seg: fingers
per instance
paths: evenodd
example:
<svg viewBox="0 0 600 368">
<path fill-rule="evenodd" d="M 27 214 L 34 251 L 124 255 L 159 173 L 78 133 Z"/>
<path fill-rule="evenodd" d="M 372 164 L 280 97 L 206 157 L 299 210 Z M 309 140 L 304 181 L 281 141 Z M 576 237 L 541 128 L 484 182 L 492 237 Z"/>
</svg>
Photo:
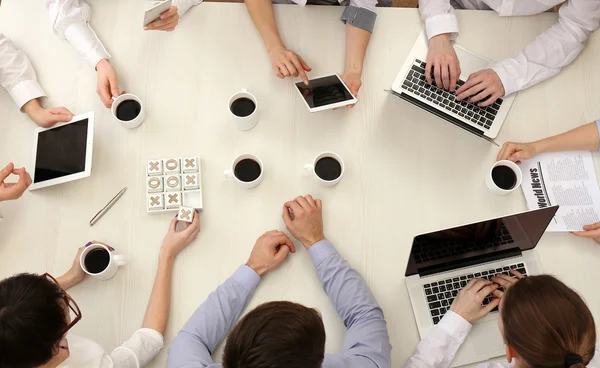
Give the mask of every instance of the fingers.
<svg viewBox="0 0 600 368">
<path fill-rule="evenodd" d="M 494 290 L 498 289 L 499 285 L 492 283 L 489 284 L 478 291 L 478 296 L 482 299 L 489 295 L 493 293 Z"/>
<path fill-rule="evenodd" d="M 289 246 L 284 245 L 282 246 L 281 246 L 275 255 L 275 259 L 278 263 L 283 261 L 288 256 L 290 252 L 290 248 L 287 247 Z"/>
<path fill-rule="evenodd" d="M 283 205 L 287 208 L 290 208 L 294 214 L 294 218 L 295 217 L 303 213 L 304 212 L 302 208 L 297 202 L 293 201 L 288 201 L 290 202 L 287 202 Z"/>
<path fill-rule="evenodd" d="M 291 76 L 296 77 L 300 74 L 299 73 L 294 63 L 293 58 L 291 58 L 289 59 L 284 61 L 284 64 Z"/>
<path fill-rule="evenodd" d="M 309 194 L 304 197 L 309 204 L 310 206 L 315 208 L 317 207 L 315 202 L 312 196 Z"/>
<path fill-rule="evenodd" d="M 26 168 L 20 168 L 18 169 L 14 169 L 12 173 L 19 176 L 19 180 L 15 186 L 18 187 L 24 191 L 31 183 L 32 181 L 30 176 L 25 169 Z"/>
<path fill-rule="evenodd" d="M 433 61 L 431 58 L 429 61 L 428 59 L 426 65 L 425 74 L 426 80 L 428 84 L 432 84 L 431 72 L 433 67 Z"/>
<path fill-rule="evenodd" d="M 310 210 L 311 208 L 310 204 L 308 202 L 304 197 L 300 196 L 295 199 L 295 201 L 305 210 Z"/>
<path fill-rule="evenodd" d="M 437 87 L 442 88 L 443 85 L 441 76 L 442 72 L 442 63 L 437 61 L 434 67 L 434 74 L 436 85 Z"/>
<path fill-rule="evenodd" d="M 189 237 L 194 238 L 200 231 L 200 216 L 197 211 L 196 213 L 195 211 L 192 223 L 188 225 L 188 226 L 183 232 L 186 237 Z"/>
<path fill-rule="evenodd" d="M 600 230 L 592 230 L 588 231 L 581 231 L 571 232 L 571 234 L 572 234 L 579 237 L 588 238 L 595 238 L 600 237 Z"/>
<path fill-rule="evenodd" d="M 513 270 L 509 271 L 519 279 L 521 279 L 525 278 L 525 276 L 519 272 L 515 270 Z"/>
<path fill-rule="evenodd" d="M 293 219 L 292 218 L 290 213 L 290 209 L 284 205 L 283 208 L 283 210 L 282 217 L 287 228 L 289 228 L 292 224 Z"/>
<path fill-rule="evenodd" d="M 504 297 L 504 292 L 501 291 L 497 289 L 492 292 L 492 293 L 496 299 L 497 298 L 500 299 Z"/>
<path fill-rule="evenodd" d="M 311 71 L 312 69 L 305 61 L 302 57 L 298 55 L 298 57 L 304 70 L 307 71 Z"/>
<path fill-rule="evenodd" d="M 501 299 L 499 298 L 495 298 L 491 300 L 489 304 L 482 308 L 482 312 L 484 316 L 488 314 L 495 308 L 499 306 Z"/>
<path fill-rule="evenodd" d="M 302 64 L 300 61 L 299 57 L 295 56 L 297 57 L 292 58 L 291 61 L 293 64 L 297 72 L 296 76 L 298 76 L 298 74 L 307 86 L 308 84 L 308 78 L 305 72 Z"/>
<path fill-rule="evenodd" d="M 514 153 L 518 151 L 519 147 L 519 145 L 511 142 L 505 142 L 497 156 L 497 161 L 509 159 Z"/>
<path fill-rule="evenodd" d="M 441 70 L 441 74 L 443 86 L 444 89 L 449 89 L 450 87 L 450 70 L 449 72 L 450 65 L 444 65 Z"/>
<path fill-rule="evenodd" d="M 587 225 L 586 225 L 582 228 L 587 231 L 600 229 L 600 222 L 598 222 L 593 224 Z"/>
<path fill-rule="evenodd" d="M 278 68 L 281 74 L 285 77 L 290 77 L 291 75 L 291 74 L 286 65 L 284 62 L 279 62 L 278 64 Z"/>
<path fill-rule="evenodd" d="M 501 97 L 501 93 L 497 91 L 494 91 L 488 99 L 478 104 L 478 106 L 483 107 L 489 106 L 490 105 L 494 103 L 497 99 Z"/>
<path fill-rule="evenodd" d="M 50 112 L 58 117 L 58 122 L 67 122 L 71 120 L 73 118 L 74 114 L 67 109 L 63 107 L 60 107 L 56 108 L 50 108 L 49 110 Z"/>
<path fill-rule="evenodd" d="M 169 227 L 168 231 L 171 232 L 176 232 L 176 229 L 178 222 L 177 214 L 171 221 L 169 225 Z"/>
<path fill-rule="evenodd" d="M 112 106 L 112 102 L 113 102 L 109 85 L 103 85 L 98 88 L 97 93 L 100 97 L 102 102 L 105 106 L 105 107 L 109 108 Z"/>
<path fill-rule="evenodd" d="M 458 60 L 456 61 L 452 61 L 450 67 L 450 91 L 453 92 L 456 90 L 456 85 L 460 77 L 460 68 L 458 64 Z"/>
<path fill-rule="evenodd" d="M 14 168 L 14 164 L 11 162 L 5 167 L 1 170 L 0 171 L 0 182 L 2 182 L 13 172 Z"/>
<path fill-rule="evenodd" d="M 315 202 L 318 209 L 321 210 L 322 210 L 322 201 L 319 199 L 318 198 Z"/>
<path fill-rule="evenodd" d="M 481 83 L 480 86 L 485 86 L 483 90 L 479 93 L 471 97 L 468 101 L 472 103 L 478 102 L 491 96 L 492 93 L 491 88 L 483 83 Z"/>
<path fill-rule="evenodd" d="M 291 252 L 294 253 L 296 252 L 295 246 L 291 240 L 287 235 L 282 232 L 277 232 L 279 233 L 273 233 L 273 238 L 276 243 L 274 244 L 277 246 L 284 246 L 288 247 Z"/>
<path fill-rule="evenodd" d="M 463 289 L 465 291 L 473 289 L 476 293 L 477 292 L 487 285 L 492 283 L 484 279 L 478 278 L 470 281 Z"/>
<path fill-rule="evenodd" d="M 465 99 L 482 91 L 484 87 L 481 82 L 482 82 L 482 77 L 478 76 L 473 77 L 471 76 L 464 85 L 457 90 L 457 100 L 461 100 Z"/>
<path fill-rule="evenodd" d="M 118 78 L 115 71 L 113 74 L 108 76 L 108 80 L 110 85 L 110 89 L 112 96 L 110 97 L 117 97 L 121 94 L 120 93 L 118 86 Z M 112 102 L 111 100 L 111 104 L 112 106 Z"/>
<path fill-rule="evenodd" d="M 502 274 L 492 277 L 492 281 L 501 286 L 505 288 L 505 289 L 510 287 L 513 283 L 517 281 L 516 279 L 506 275 Z"/>
<path fill-rule="evenodd" d="M 154 22 L 145 28 L 146 30 L 167 31 L 169 32 L 174 30 L 178 24 L 179 18 L 175 16 L 170 18 L 162 20 L 158 20 Z M 154 24 L 154 28 L 148 28 L 153 24 Z"/>
</svg>

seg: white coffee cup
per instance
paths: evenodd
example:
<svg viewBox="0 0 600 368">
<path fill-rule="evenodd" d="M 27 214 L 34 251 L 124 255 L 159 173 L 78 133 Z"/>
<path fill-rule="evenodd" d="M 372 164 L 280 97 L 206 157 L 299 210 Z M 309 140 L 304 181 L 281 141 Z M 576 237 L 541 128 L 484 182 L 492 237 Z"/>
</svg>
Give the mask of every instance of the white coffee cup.
<svg viewBox="0 0 600 368">
<path fill-rule="evenodd" d="M 486 184 L 491 191 L 496 194 L 500 195 L 504 195 L 509 193 L 517 189 L 521 185 L 523 177 L 522 172 L 518 165 L 512 161 L 506 160 L 502 160 L 495 163 L 490 170 L 486 177 Z M 499 166 L 505 166 L 511 169 L 514 173 L 516 177 L 516 181 L 514 186 L 509 189 L 503 189 L 498 186 L 494 181 L 492 175 L 493 169 Z"/>
<path fill-rule="evenodd" d="M 127 257 L 122 255 L 116 254 L 114 250 L 112 252 L 107 246 L 98 243 L 94 243 L 86 247 L 86 248 L 82 253 L 80 259 L 80 266 L 84 272 L 91 276 L 105 281 L 113 278 L 116 274 L 120 266 L 124 266 L 127 262 Z M 104 270 L 98 273 L 93 273 L 88 270 L 85 264 L 86 256 L 91 252 L 98 249 L 103 250 L 107 252 L 109 256 L 109 260 L 108 264 Z"/>
<path fill-rule="evenodd" d="M 256 126 L 258 122 L 258 103 L 256 97 L 250 93 L 244 88 L 239 92 L 233 95 L 230 99 L 228 105 L 228 109 L 231 119 L 239 130 L 245 131 L 250 130 Z M 238 116 L 233 113 L 231 109 L 234 102 L 241 98 L 247 98 L 254 102 L 255 107 L 254 110 L 250 115 L 246 116 Z"/>
<path fill-rule="evenodd" d="M 323 152 L 316 156 L 312 164 L 307 164 L 304 166 L 305 170 L 311 172 L 316 180 L 320 183 L 325 186 L 333 186 L 337 184 L 341 179 L 344 173 L 345 169 L 344 161 L 342 159 L 339 155 L 333 152 Z M 327 180 L 320 177 L 315 170 L 318 162 L 322 159 L 327 157 L 332 158 L 338 162 L 341 167 L 341 171 L 340 175 L 336 178 L 332 180 Z"/>
<path fill-rule="evenodd" d="M 232 164 L 230 169 L 224 171 L 224 175 L 229 178 L 233 178 L 241 187 L 247 188 L 251 188 L 255 187 L 262 181 L 264 170 L 262 161 L 255 155 L 250 153 L 239 155 L 239 156 L 233 160 Z M 239 179 L 235 174 L 235 170 L 237 165 L 242 161 L 248 159 L 255 161 L 260 167 L 260 174 L 255 180 L 251 181 L 244 181 Z"/>
<path fill-rule="evenodd" d="M 121 95 L 117 97 L 113 97 L 113 103 L 111 107 L 111 111 L 113 116 L 120 124 L 122 126 L 126 128 L 133 128 L 137 127 L 142 124 L 145 118 L 145 111 L 144 106 L 140 98 L 135 95 L 130 93 L 126 93 Z M 133 100 L 139 103 L 141 108 L 139 113 L 137 117 L 131 120 L 127 121 L 122 120 L 117 117 L 117 108 L 120 104 L 127 100 Z"/>
</svg>

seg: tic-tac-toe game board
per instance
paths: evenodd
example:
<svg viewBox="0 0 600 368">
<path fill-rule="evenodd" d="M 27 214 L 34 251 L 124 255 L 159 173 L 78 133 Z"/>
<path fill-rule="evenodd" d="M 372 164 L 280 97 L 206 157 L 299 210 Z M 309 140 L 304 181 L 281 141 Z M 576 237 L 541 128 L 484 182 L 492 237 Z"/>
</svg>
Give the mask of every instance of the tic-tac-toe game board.
<svg viewBox="0 0 600 368">
<path fill-rule="evenodd" d="M 146 189 L 147 195 L 146 206 L 149 213 L 174 212 L 179 211 L 180 207 L 187 207 L 202 210 L 203 206 L 202 198 L 201 173 L 201 160 L 197 157 L 174 157 L 172 158 L 149 160 L 147 164 L 146 173 Z"/>
</svg>

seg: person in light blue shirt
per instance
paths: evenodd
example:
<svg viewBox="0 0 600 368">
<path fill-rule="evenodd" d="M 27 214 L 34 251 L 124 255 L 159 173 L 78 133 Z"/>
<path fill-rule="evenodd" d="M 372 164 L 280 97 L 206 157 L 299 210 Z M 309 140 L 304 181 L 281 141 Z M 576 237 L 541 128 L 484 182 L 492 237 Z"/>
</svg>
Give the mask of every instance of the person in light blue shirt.
<svg viewBox="0 0 600 368">
<path fill-rule="evenodd" d="M 341 367 L 346 368 L 391 368 L 391 346 L 383 313 L 365 281 L 341 256 L 323 234 L 322 203 L 308 195 L 285 203 L 283 210 L 283 218 L 288 231 L 307 248 L 325 292 L 330 297 L 347 329 L 342 351 L 337 354 L 325 355 L 325 330 L 319 311 L 296 303 L 284 301 L 266 303 L 249 312 L 243 319 L 234 326 L 255 290 L 264 274 L 280 266 L 290 253 L 295 253 L 294 243 L 281 231 L 269 231 L 259 238 L 251 253 L 248 263 L 242 266 L 227 280 L 215 290 L 195 312 L 175 339 L 169 350 L 167 368 L 202 368 L 209 367 L 238 368 L 278 367 L 293 368 Z M 220 342 L 224 340 L 230 330 L 225 347 L 222 364 L 214 362 L 211 356 Z"/>
<path fill-rule="evenodd" d="M 505 142 L 497 156 L 497 160 L 509 160 L 518 164 L 522 160 L 530 159 L 537 155 L 542 153 L 566 151 L 596 151 L 600 149 L 600 119 L 555 136 L 528 143 Z M 584 226 L 584 231 L 571 232 L 577 236 L 594 239 L 596 243 L 600 244 L 600 222 Z"/>
</svg>

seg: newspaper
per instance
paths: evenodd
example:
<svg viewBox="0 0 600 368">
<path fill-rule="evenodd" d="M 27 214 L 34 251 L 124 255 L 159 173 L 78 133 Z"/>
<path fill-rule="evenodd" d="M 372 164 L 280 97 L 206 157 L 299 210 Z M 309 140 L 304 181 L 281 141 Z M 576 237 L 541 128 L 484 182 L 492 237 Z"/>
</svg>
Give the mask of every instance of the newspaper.
<svg viewBox="0 0 600 368">
<path fill-rule="evenodd" d="M 582 231 L 584 225 L 600 222 L 600 190 L 597 179 L 591 152 L 562 152 L 541 154 L 532 159 L 523 161 L 520 166 L 523 172 L 522 189 L 530 210 L 559 205 L 559 208 L 553 220 L 548 227 L 546 231 L 555 232 Z"/>
</svg>

